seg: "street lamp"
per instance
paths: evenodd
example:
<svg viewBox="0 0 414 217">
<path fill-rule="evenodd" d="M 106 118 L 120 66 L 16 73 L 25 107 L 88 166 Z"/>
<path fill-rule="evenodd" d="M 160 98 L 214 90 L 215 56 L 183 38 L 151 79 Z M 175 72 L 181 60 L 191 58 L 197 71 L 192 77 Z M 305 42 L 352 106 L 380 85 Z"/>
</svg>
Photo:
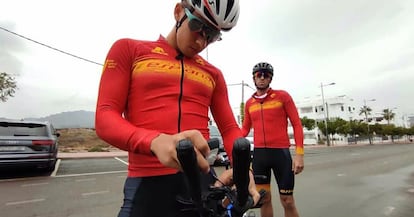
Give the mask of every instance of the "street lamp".
<svg viewBox="0 0 414 217">
<path fill-rule="evenodd" d="M 368 118 L 368 114 L 366 102 L 366 101 L 368 101 L 364 99 L 364 111 L 367 124 L 367 132 L 368 136 L 369 144 L 372 144 L 372 142 L 371 138 L 369 125 Z M 371 100 L 367 100 L 369 101 L 376 101 L 376 99 L 369 99 Z"/>
<path fill-rule="evenodd" d="M 333 81 L 332 83 L 326 84 L 321 83 L 320 86 L 321 90 L 322 100 L 324 111 L 324 118 L 325 132 L 327 140 L 327 146 L 330 146 L 330 141 L 328 133 L 328 129 L 327 118 L 328 120 L 327 107 L 328 107 L 325 103 L 325 101 L 323 87 L 332 85 L 336 85 L 335 84 Z"/>
</svg>

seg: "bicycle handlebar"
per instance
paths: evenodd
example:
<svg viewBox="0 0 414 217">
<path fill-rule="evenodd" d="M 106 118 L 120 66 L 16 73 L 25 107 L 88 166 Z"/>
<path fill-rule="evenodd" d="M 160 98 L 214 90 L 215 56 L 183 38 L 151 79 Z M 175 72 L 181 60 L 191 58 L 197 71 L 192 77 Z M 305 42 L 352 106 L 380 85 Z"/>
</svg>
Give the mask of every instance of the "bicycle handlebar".
<svg viewBox="0 0 414 217">
<path fill-rule="evenodd" d="M 251 161 L 250 152 L 250 141 L 244 138 L 240 138 L 235 141 L 233 148 L 232 154 L 233 158 L 233 178 L 237 191 L 237 202 L 235 205 L 237 211 L 242 211 L 247 208 L 253 206 L 253 200 L 248 200 L 250 195 L 248 190 L 249 182 L 250 182 L 249 175 L 250 159 Z"/>
<path fill-rule="evenodd" d="M 200 183 L 201 181 L 199 168 L 196 166 L 197 164 L 196 154 L 192 143 L 188 140 L 182 140 L 178 142 L 177 151 L 177 156 L 183 170 L 184 174 L 187 178 L 190 190 L 190 195 L 192 199 L 194 204 L 199 212 L 202 212 L 201 189 Z"/>
<path fill-rule="evenodd" d="M 199 216 L 206 217 L 240 217 L 249 209 L 253 207 L 253 200 L 248 191 L 249 180 L 250 152 L 250 142 L 244 138 L 240 138 L 235 141 L 232 153 L 233 153 L 233 179 L 236 186 L 236 190 L 232 190 L 231 186 L 215 187 L 210 187 L 208 192 L 203 193 L 200 186 L 201 180 L 201 176 L 200 171 L 197 165 L 196 154 L 192 142 L 188 140 L 181 140 L 177 145 L 177 156 L 183 170 L 185 176 L 188 182 L 190 194 L 194 208 L 198 212 Z M 222 201 L 226 196 L 230 203 L 226 208 L 222 207 Z"/>
</svg>

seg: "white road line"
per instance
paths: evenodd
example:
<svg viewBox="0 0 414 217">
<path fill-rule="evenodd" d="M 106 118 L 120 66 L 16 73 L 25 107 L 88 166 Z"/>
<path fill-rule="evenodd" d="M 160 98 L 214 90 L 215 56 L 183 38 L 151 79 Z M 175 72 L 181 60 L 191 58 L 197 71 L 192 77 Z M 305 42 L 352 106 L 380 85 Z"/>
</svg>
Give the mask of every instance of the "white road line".
<svg viewBox="0 0 414 217">
<path fill-rule="evenodd" d="M 50 183 L 47 182 L 43 182 L 45 183 L 39 183 L 25 184 L 21 185 L 21 187 L 29 187 L 33 186 L 46 185 Z"/>
<path fill-rule="evenodd" d="M 90 181 L 94 181 L 97 179 L 95 178 L 89 178 L 87 179 L 78 179 L 74 181 L 77 182 L 81 182 Z"/>
<path fill-rule="evenodd" d="M 120 173 L 124 173 L 128 171 L 124 170 L 122 171 L 114 171 L 104 172 L 88 173 L 75 174 L 59 175 L 55 176 L 55 178 L 74 177 L 81 176 L 89 176 L 98 175 L 109 174 Z"/>
<path fill-rule="evenodd" d="M 23 201 L 9 202 L 5 204 L 6 206 L 17 205 L 31 203 L 33 203 L 45 201 L 45 199 L 43 198 L 39 198 L 41 199 L 36 199 Z"/>
<path fill-rule="evenodd" d="M 129 163 L 117 157 L 114 157 L 115 159 L 125 164 L 126 165 L 130 164 Z"/>
<path fill-rule="evenodd" d="M 50 176 L 53 177 L 55 177 L 59 168 L 61 161 L 61 159 L 58 159 L 56 163 L 54 171 L 52 172 Z"/>
<path fill-rule="evenodd" d="M 101 194 L 105 194 L 110 192 L 107 190 L 105 191 L 92 192 L 86 193 L 82 193 L 82 196 L 86 197 L 89 196 Z"/>
<path fill-rule="evenodd" d="M 395 209 L 395 207 L 391 206 L 389 206 L 385 208 L 384 213 L 386 216 L 390 216 L 393 212 Z"/>
</svg>

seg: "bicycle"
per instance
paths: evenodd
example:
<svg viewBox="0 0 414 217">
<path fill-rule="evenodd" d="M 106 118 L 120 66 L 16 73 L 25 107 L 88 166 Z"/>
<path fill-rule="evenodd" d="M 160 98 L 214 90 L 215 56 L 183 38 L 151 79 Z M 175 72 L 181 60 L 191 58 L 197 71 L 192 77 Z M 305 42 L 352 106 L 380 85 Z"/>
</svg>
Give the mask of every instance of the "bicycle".
<svg viewBox="0 0 414 217">
<path fill-rule="evenodd" d="M 250 146 L 250 141 L 244 138 L 240 138 L 235 141 L 233 148 L 233 180 L 236 188 L 229 186 L 215 187 L 209 185 L 207 189 L 202 190 L 206 184 L 202 178 L 203 174 L 199 170 L 197 166 L 196 156 L 193 145 L 190 140 L 181 140 L 177 146 L 177 155 L 184 172 L 188 186 L 191 198 L 190 199 L 178 198 L 177 199 L 183 217 L 240 217 L 247 216 L 246 212 L 250 209 L 260 207 L 260 204 L 255 206 L 252 198 L 249 193 L 248 189 L 249 181 L 249 171 L 251 159 Z M 210 169 L 210 175 L 215 181 L 219 181 L 213 169 Z M 261 191 L 261 199 L 266 192 Z M 210 145 L 215 142 L 209 142 Z M 225 201 L 225 206 L 222 205 Z M 215 149 L 211 147 L 209 149 Z"/>
</svg>

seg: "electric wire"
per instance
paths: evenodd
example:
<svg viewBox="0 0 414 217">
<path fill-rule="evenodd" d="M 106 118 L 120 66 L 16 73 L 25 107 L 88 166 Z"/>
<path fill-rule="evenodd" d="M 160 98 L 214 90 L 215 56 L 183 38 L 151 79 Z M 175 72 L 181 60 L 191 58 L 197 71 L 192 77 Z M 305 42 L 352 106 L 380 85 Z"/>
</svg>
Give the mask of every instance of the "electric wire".
<svg viewBox="0 0 414 217">
<path fill-rule="evenodd" d="M 67 55 L 71 56 L 78 59 L 91 63 L 98 65 L 103 66 L 103 64 L 98 62 L 87 59 L 79 56 L 59 49 L 46 44 L 35 40 L 17 33 L 5 28 L 0 26 L 0 29 L 14 35 L 27 40 L 35 43 L 48 48 L 64 54 Z"/>
</svg>

